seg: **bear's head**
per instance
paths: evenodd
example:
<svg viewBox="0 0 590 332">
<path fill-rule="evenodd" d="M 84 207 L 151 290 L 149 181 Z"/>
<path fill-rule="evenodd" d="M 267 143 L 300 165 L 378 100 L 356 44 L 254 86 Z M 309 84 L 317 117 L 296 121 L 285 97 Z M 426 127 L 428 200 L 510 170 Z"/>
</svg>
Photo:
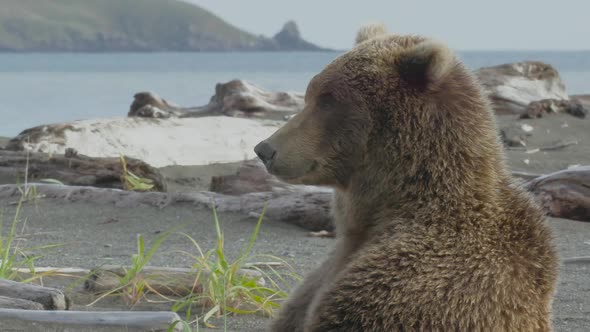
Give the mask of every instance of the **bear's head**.
<svg viewBox="0 0 590 332">
<path fill-rule="evenodd" d="M 423 37 L 385 34 L 381 27 L 360 30 L 354 48 L 336 59 L 310 81 L 306 92 L 304 109 L 273 135 L 256 146 L 255 151 L 265 164 L 269 172 L 288 182 L 296 184 L 323 185 L 346 188 L 355 177 L 367 178 L 374 177 L 398 186 L 410 183 L 420 183 L 426 186 L 459 178 L 459 183 L 482 172 L 495 172 L 500 159 L 495 123 L 486 99 L 473 76 L 446 46 Z"/>
</svg>

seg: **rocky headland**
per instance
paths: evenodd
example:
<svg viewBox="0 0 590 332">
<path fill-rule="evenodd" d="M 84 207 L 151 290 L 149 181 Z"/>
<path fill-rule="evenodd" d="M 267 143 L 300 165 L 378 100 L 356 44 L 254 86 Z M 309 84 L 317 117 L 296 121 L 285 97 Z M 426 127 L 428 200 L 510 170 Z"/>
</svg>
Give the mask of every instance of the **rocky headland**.
<svg viewBox="0 0 590 332">
<path fill-rule="evenodd" d="M 327 50 L 303 39 L 295 22 L 291 21 L 287 22 L 278 33 L 271 37 L 256 35 L 233 26 L 214 14 L 194 4 L 178 0 L 86 0 L 72 1 L 66 0 L 36 1 L 2 0 L 0 15 L 0 52 L 156 52 L 169 51 L 186 52 L 209 51 L 314 51 Z"/>
</svg>

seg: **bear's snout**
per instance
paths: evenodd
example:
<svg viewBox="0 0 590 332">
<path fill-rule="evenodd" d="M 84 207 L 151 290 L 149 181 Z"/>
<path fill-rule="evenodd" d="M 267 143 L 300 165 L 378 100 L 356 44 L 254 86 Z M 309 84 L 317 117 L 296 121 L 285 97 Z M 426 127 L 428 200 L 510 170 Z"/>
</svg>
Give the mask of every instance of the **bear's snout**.
<svg viewBox="0 0 590 332">
<path fill-rule="evenodd" d="M 263 162 L 264 164 L 268 166 L 268 163 L 273 160 L 274 157 L 276 153 L 276 151 L 270 144 L 265 141 L 262 141 L 255 146 L 254 151 Z"/>
</svg>

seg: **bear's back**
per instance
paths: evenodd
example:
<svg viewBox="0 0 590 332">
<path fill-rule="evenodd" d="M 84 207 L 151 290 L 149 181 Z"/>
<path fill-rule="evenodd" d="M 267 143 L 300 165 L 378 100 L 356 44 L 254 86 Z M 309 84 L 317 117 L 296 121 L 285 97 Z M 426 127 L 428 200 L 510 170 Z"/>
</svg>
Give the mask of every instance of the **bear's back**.
<svg viewBox="0 0 590 332">
<path fill-rule="evenodd" d="M 507 185 L 501 191 L 499 204 L 503 205 L 493 211 L 467 211 L 444 221 L 433 215 L 431 220 L 423 220 L 429 216 L 420 215 L 421 220 L 395 220 L 384 224 L 370 241 L 351 261 L 333 296 L 354 299 L 354 305 L 340 312 L 340 320 L 351 319 L 351 326 L 366 318 L 359 328 L 363 330 L 421 330 L 428 331 L 447 330 L 470 331 L 551 331 L 550 314 L 557 261 L 549 230 L 539 209 L 521 189 Z"/>
</svg>

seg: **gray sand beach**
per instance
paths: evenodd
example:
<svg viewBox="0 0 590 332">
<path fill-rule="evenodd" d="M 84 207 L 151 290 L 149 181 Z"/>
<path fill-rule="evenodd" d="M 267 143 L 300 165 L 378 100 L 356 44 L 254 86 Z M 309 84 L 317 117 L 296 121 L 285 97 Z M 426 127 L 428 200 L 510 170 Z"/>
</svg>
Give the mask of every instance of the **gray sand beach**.
<svg viewBox="0 0 590 332">
<path fill-rule="evenodd" d="M 131 255 L 136 252 L 136 235 L 143 234 L 148 242 L 163 232 L 179 225 L 187 224 L 182 230 L 190 234 L 204 248 L 214 248 L 215 232 L 211 211 L 189 206 L 176 205 L 161 209 L 153 207 L 130 208 L 118 208 L 113 205 L 77 204 L 65 204 L 61 202 L 41 201 L 27 204 L 23 214 L 26 218 L 26 243 L 32 245 L 61 243 L 62 247 L 50 250 L 37 262 L 37 266 L 70 266 L 91 268 L 106 264 L 130 265 Z M 303 276 L 322 261 L 333 244 L 334 239 L 309 237 L 307 231 L 292 225 L 267 222 L 262 225 L 258 240 L 253 250 L 255 254 L 271 254 L 287 260 Z M 590 266 L 586 263 L 562 265 L 558 291 L 554 304 L 554 322 L 556 331 L 587 331 L 590 321 L 588 314 L 590 309 Z M 558 250 L 563 258 L 590 256 L 590 223 L 551 218 L 547 221 L 554 231 Z M 237 254 L 247 241 L 257 220 L 233 214 L 220 213 L 220 219 L 225 238 L 226 249 L 230 256 Z M 194 247 L 186 240 L 174 235 L 164 242 L 150 264 L 158 266 L 189 267 L 191 262 L 187 257 L 174 252 L 180 250 L 195 253 Z M 228 322 L 230 331 L 262 331 L 268 322 L 267 318 L 251 315 L 247 316 L 230 316 Z M 1 202 L 4 207 L 4 217 L 13 214 L 13 207 L 6 208 L 6 202 Z M 96 304 L 92 309 L 98 309 L 111 304 L 107 301 Z M 76 310 L 91 310 L 83 303 L 77 303 Z"/>
</svg>

